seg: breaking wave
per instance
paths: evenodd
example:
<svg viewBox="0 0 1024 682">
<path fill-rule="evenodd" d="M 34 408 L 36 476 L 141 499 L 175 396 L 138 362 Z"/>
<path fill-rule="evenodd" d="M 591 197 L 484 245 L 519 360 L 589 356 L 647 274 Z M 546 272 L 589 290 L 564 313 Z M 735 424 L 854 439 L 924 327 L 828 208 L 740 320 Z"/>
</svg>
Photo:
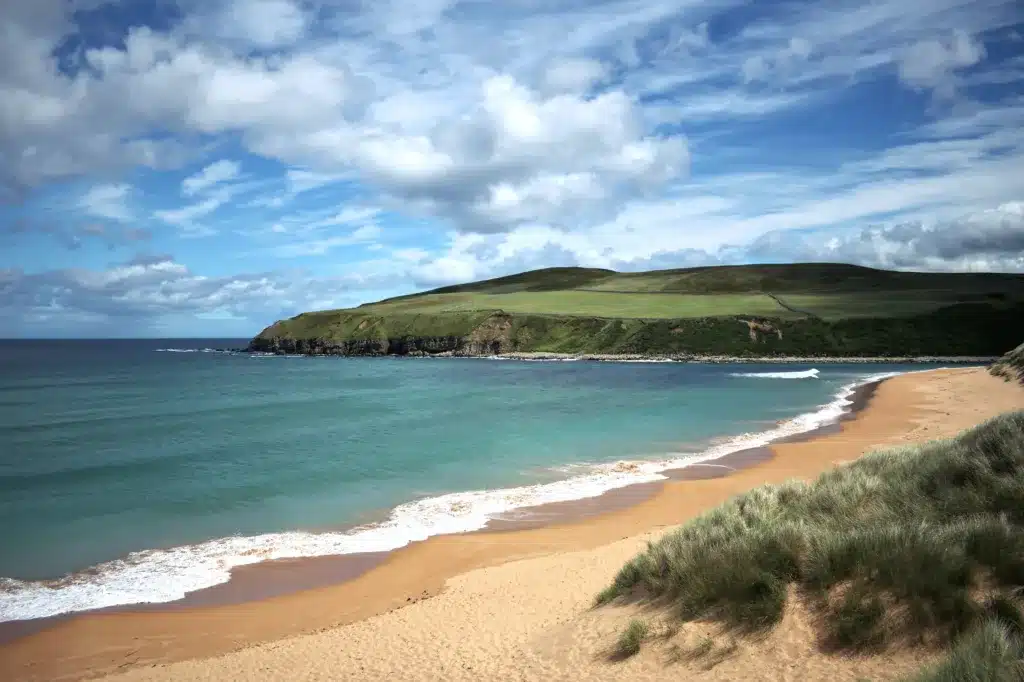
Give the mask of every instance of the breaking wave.
<svg viewBox="0 0 1024 682">
<path fill-rule="evenodd" d="M 778 379 L 811 379 L 818 378 L 819 373 L 818 369 L 813 368 L 808 370 L 802 371 L 763 372 L 757 373 L 733 373 L 729 376 L 751 378 Z"/>
</svg>

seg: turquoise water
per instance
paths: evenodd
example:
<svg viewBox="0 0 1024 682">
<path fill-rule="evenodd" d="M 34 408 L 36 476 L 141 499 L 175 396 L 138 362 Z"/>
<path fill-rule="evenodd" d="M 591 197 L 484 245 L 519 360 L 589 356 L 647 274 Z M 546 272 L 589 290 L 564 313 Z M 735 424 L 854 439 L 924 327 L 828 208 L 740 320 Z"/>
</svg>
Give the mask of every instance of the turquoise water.
<svg viewBox="0 0 1024 682">
<path fill-rule="evenodd" d="M 273 558 L 391 549 L 434 534 L 479 529 L 489 517 L 540 502 L 587 497 L 627 483 L 660 479 L 664 468 L 766 440 L 778 421 L 806 415 L 779 433 L 805 430 L 839 415 L 836 394 L 871 375 L 909 369 L 897 366 L 821 365 L 816 376 L 802 378 L 810 366 L 707 365 L 380 358 L 304 358 L 206 352 L 200 350 L 245 345 L 241 340 L 166 341 L 0 342 L 0 524 L 4 529 L 0 569 L 0 620 L 22 619 L 118 604 L 169 601 L 225 580 L 232 566 Z M 643 462 L 636 472 L 609 466 L 623 459 Z"/>
</svg>

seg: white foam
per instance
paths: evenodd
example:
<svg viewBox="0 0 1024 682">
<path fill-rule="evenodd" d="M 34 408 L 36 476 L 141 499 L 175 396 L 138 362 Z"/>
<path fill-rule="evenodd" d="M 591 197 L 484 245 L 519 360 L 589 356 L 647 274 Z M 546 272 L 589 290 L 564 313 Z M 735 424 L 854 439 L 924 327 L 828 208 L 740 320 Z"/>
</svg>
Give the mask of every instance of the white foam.
<svg viewBox="0 0 1024 682">
<path fill-rule="evenodd" d="M 650 364 L 677 362 L 670 358 L 646 357 L 631 358 L 627 357 L 610 358 L 598 356 L 542 357 L 512 356 L 492 355 L 490 356 L 480 356 L 480 359 L 501 361 L 543 363 L 550 362 L 565 362 L 596 361 L 608 364 L 623 363 Z"/>
<path fill-rule="evenodd" d="M 751 378 L 782 379 L 805 379 L 818 378 L 819 373 L 818 369 L 813 368 L 808 370 L 802 371 L 763 372 L 759 373 L 733 373 L 729 376 Z"/>
<path fill-rule="evenodd" d="M 480 359 L 500 361 L 521 362 L 577 362 L 582 359 L 579 357 L 526 357 L 510 356 L 493 355 L 489 356 L 480 356 Z"/>
<path fill-rule="evenodd" d="M 234 351 L 224 349 L 208 348 L 159 348 L 154 350 L 157 352 L 182 353 L 226 353 L 230 354 Z"/>
<path fill-rule="evenodd" d="M 847 410 L 856 387 L 901 373 L 878 374 L 843 387 L 831 402 L 767 431 L 740 435 L 698 453 L 673 453 L 660 459 L 572 466 L 565 473 L 576 472 L 564 480 L 515 488 L 455 493 L 398 505 L 385 522 L 341 532 L 294 532 L 224 538 L 171 549 L 142 551 L 95 567 L 86 572 L 51 581 L 21 581 L 0 577 L 0 621 L 22 620 L 127 604 L 169 602 L 183 598 L 187 593 L 227 582 L 234 567 L 276 559 L 387 551 L 436 535 L 459 533 L 482 529 L 490 519 L 513 510 L 548 503 L 593 498 L 615 488 L 666 479 L 665 471 L 718 458 L 726 454 L 764 445 L 783 437 L 809 431 L 838 419 Z"/>
</svg>

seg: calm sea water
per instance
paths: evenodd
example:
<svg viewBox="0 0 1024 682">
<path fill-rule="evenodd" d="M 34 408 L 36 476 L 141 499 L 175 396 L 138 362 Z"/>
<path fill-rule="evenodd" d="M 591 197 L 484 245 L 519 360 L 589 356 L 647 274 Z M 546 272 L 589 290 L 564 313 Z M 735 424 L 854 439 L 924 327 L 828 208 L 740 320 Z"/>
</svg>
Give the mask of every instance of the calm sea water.
<svg viewBox="0 0 1024 682">
<path fill-rule="evenodd" d="M 268 559 L 391 549 L 434 534 L 478 529 L 492 516 L 536 503 L 587 497 L 632 482 L 658 480 L 665 468 L 766 441 L 773 435 L 809 429 L 839 415 L 844 388 L 871 375 L 911 369 L 897 366 L 821 365 L 816 377 L 809 366 L 710 365 L 469 360 L 271 357 L 203 351 L 245 345 L 244 340 L 148 341 L 0 342 L 0 620 L 24 619 L 118 604 L 168 601 L 227 579 L 231 567 Z M 611 466 L 622 459 L 642 462 L 637 472 Z"/>
</svg>

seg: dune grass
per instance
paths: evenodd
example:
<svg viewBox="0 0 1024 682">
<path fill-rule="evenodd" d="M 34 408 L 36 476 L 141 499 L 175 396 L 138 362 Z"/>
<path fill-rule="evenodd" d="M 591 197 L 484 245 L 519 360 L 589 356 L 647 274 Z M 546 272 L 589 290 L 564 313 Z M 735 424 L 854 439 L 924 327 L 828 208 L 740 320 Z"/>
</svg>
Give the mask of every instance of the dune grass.
<svg viewBox="0 0 1024 682">
<path fill-rule="evenodd" d="M 897 643 L 947 645 L 957 640 L 973 652 L 974 640 L 958 639 L 966 633 L 983 632 L 986 619 L 1014 620 L 1006 614 L 1017 614 L 1024 580 L 1024 411 L 1004 414 L 948 440 L 874 453 L 826 473 L 813 482 L 766 486 L 745 493 L 672 532 L 627 563 L 598 598 L 599 604 L 615 600 L 654 601 L 674 608 L 682 620 L 715 620 L 726 629 L 749 634 L 766 633 L 781 620 L 788 596 L 798 594 L 819 617 L 821 646 L 835 650 L 873 650 Z"/>
<path fill-rule="evenodd" d="M 1003 378 L 1008 381 L 1015 381 L 1024 384 L 1024 342 L 1004 355 L 990 367 L 990 373 L 996 376 Z"/>
<path fill-rule="evenodd" d="M 998 619 L 990 619 L 960 638 L 945 658 L 935 665 L 910 678 L 907 682 L 1019 682 L 1024 679 L 1024 648 L 1019 633 Z"/>
<path fill-rule="evenodd" d="M 640 619 L 632 619 L 620 635 L 613 649 L 611 656 L 614 660 L 623 660 L 638 654 L 645 639 L 648 637 L 650 630 L 648 623 Z"/>
</svg>

